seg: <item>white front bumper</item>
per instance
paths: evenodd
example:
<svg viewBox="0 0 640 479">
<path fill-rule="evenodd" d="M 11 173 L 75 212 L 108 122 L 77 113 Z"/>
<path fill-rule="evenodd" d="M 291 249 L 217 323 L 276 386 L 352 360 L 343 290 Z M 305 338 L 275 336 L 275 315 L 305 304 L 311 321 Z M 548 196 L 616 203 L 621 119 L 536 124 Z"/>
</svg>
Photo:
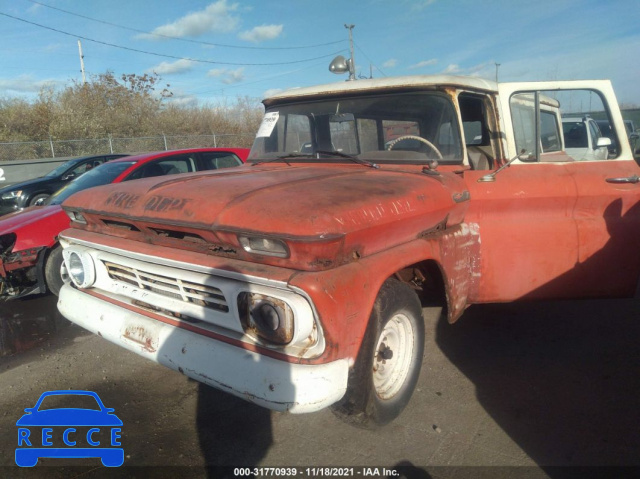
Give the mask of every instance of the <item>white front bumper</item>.
<svg viewBox="0 0 640 479">
<path fill-rule="evenodd" d="M 272 358 L 214 339 L 158 321 L 84 293 L 66 284 L 61 290 L 58 303 L 59 310 L 67 319 L 112 342 L 138 354 L 182 373 L 196 380 L 273 410 L 297 413 L 313 412 L 329 406 L 342 398 L 346 390 L 348 374 L 348 361 L 344 359 L 318 365 L 294 364 Z"/>
</svg>

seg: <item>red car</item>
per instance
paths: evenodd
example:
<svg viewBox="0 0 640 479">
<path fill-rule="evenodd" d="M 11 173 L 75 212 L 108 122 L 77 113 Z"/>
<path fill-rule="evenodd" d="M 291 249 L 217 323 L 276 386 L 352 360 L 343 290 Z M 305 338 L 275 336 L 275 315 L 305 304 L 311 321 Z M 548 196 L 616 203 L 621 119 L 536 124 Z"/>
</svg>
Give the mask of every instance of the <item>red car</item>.
<svg viewBox="0 0 640 479">
<path fill-rule="evenodd" d="M 61 273 L 62 255 L 56 238 L 60 232 L 69 227 L 70 219 L 60 206 L 63 201 L 76 192 L 95 186 L 157 176 L 209 170 L 237 166 L 246 161 L 250 149 L 236 148 L 203 148 L 147 153 L 110 161 L 86 173 L 52 195 L 43 206 L 35 206 L 0 218 L 0 299 L 12 299 L 49 291 L 57 295 L 63 283 Z"/>
</svg>

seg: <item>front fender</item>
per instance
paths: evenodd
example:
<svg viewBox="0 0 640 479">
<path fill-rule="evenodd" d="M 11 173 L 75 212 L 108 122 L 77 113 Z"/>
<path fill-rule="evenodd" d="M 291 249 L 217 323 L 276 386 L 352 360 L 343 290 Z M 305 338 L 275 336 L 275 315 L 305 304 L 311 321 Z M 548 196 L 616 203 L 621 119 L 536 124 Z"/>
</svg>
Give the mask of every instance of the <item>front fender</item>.
<svg viewBox="0 0 640 479">
<path fill-rule="evenodd" d="M 384 281 L 406 267 L 430 260 L 435 261 L 442 273 L 446 295 L 449 322 L 455 322 L 466 308 L 468 298 L 475 293 L 480 279 L 479 232 L 477 225 L 462 224 L 428 236 L 423 237 L 374 255 L 328 271 L 298 273 L 291 278 L 290 286 L 306 291 L 316 308 L 324 331 L 326 346 L 324 360 L 343 358 L 355 360 L 363 338 L 376 297 Z"/>
</svg>

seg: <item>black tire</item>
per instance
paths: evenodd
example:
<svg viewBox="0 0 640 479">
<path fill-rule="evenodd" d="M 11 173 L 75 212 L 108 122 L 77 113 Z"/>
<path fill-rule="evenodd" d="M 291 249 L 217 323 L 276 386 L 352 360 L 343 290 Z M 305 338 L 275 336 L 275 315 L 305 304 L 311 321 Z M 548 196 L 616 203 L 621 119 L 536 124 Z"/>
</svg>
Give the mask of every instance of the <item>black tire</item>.
<svg viewBox="0 0 640 479">
<path fill-rule="evenodd" d="M 348 422 L 361 427 L 369 428 L 386 424 L 396 418 L 408 403 L 417 383 L 424 354 L 424 324 L 421 305 L 417 295 L 409 286 L 394 279 L 389 279 L 383 285 L 376 299 L 367 329 L 355 364 L 350 374 L 347 391 L 343 399 L 332 409 L 341 417 Z"/>
<path fill-rule="evenodd" d="M 63 263 L 62 248 L 57 244 L 50 252 L 46 260 L 44 268 L 46 285 L 48 290 L 55 295 L 58 296 L 61 288 L 63 286 L 64 282 L 61 272 L 61 268 Z"/>
<path fill-rule="evenodd" d="M 30 199 L 28 203 L 28 206 L 34 206 L 38 200 L 42 199 L 46 199 L 51 195 L 47 193 L 40 193 L 42 194 L 37 194 L 31 198 Z"/>
</svg>

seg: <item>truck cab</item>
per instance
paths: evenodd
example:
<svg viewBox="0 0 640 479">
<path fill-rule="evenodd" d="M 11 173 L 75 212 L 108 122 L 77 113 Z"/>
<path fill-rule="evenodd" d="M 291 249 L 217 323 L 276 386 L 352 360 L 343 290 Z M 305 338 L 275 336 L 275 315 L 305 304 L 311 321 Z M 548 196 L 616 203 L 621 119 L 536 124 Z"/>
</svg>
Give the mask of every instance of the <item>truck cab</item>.
<svg viewBox="0 0 640 479">
<path fill-rule="evenodd" d="M 424 308 L 440 308 L 448 322 L 456 322 L 470 304 L 524 300 L 593 297 L 631 297 L 636 292 L 640 270 L 640 169 L 623 134 L 615 157 L 580 161 L 567 151 L 561 119 L 584 103 L 605 113 L 618 133 L 625 130 L 610 81 L 500 83 L 453 76 L 417 76 L 354 81 L 297 89 L 264 99 L 265 114 L 246 165 L 237 168 L 101 187 L 72 196 L 63 205 L 73 225 L 59 236 L 70 282 L 62 288 L 57 307 L 68 319 L 119 345 L 205 383 L 271 409 L 301 413 L 330 406 L 364 425 L 388 423 L 401 413 L 415 389 L 424 349 Z"/>
</svg>

